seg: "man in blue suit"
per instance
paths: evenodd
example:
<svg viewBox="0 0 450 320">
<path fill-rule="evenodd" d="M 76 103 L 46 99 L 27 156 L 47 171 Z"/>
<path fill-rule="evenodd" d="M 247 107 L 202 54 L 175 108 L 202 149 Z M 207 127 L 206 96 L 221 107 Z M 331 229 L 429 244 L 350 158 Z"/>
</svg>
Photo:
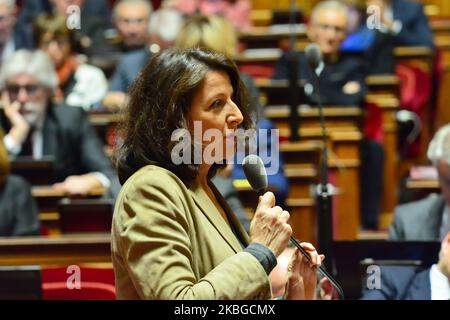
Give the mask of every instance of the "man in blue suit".
<svg viewBox="0 0 450 320">
<path fill-rule="evenodd" d="M 387 34 L 391 35 L 395 46 L 421 46 L 434 47 L 433 39 L 433 35 L 430 29 L 428 21 L 423 9 L 423 5 L 418 3 L 407 0 L 366 0 L 366 7 L 373 13 L 366 19 L 361 19 L 360 29 L 349 36 L 342 45 L 342 49 L 347 50 L 367 50 L 373 43 L 375 34 L 375 30 L 383 34 Z M 370 8 L 378 8 L 377 12 L 371 11 Z M 379 12 L 379 17 L 374 16 Z M 370 29 L 368 27 L 366 21 L 368 21 Z"/>
<path fill-rule="evenodd" d="M 365 8 L 356 9 L 360 12 L 360 24 L 359 28 L 348 36 L 341 46 L 342 52 L 366 52 L 370 67 L 370 74 L 394 73 L 395 69 L 395 58 L 393 52 L 394 48 L 398 46 L 425 46 L 430 48 L 434 48 L 433 35 L 430 29 L 428 21 L 421 4 L 407 0 L 366 0 L 366 5 L 370 14 L 367 18 L 365 15 Z"/>
<path fill-rule="evenodd" d="M 30 31 L 26 27 L 19 23 L 16 23 L 16 16 L 17 8 L 14 0 L 0 0 L 0 63 L 8 59 L 16 50 L 23 49 L 30 49 L 33 47 L 33 43 Z"/>
<path fill-rule="evenodd" d="M 392 266 L 381 268 L 381 284 L 380 289 L 370 290 L 366 290 L 363 294 L 362 299 L 367 300 L 450 300 L 450 233 L 449 231 L 442 241 L 440 254 L 438 263 L 423 271 L 413 267 Z"/>
</svg>

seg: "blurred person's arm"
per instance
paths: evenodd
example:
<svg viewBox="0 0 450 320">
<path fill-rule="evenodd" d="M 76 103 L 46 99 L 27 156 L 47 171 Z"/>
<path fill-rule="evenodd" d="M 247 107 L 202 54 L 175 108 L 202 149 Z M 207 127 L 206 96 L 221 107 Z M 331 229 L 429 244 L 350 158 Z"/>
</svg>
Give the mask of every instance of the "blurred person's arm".
<svg viewBox="0 0 450 320">
<path fill-rule="evenodd" d="M 0 184 L 4 184 L 3 183 L 6 179 L 9 173 L 10 168 L 8 156 L 8 153 L 5 146 L 3 142 L 4 135 L 2 130 L 0 127 Z"/>
</svg>

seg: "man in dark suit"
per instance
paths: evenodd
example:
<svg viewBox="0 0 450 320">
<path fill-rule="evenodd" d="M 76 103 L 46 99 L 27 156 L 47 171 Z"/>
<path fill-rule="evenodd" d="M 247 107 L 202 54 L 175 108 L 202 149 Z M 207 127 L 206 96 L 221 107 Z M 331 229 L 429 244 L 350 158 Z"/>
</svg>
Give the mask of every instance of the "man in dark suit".
<svg viewBox="0 0 450 320">
<path fill-rule="evenodd" d="M 55 165 L 55 187 L 69 194 L 86 194 L 95 188 L 102 187 L 108 188 L 112 197 L 118 192 L 118 181 L 110 161 L 103 150 L 103 146 L 90 123 L 86 114 L 81 108 L 51 105 L 50 97 L 57 84 L 57 79 L 52 62 L 47 55 L 39 51 L 19 50 L 2 67 L 0 74 L 0 85 L 3 90 L 4 123 L 5 135 L 4 142 L 8 151 L 11 156 L 19 155 L 36 157 L 49 156 L 54 157 Z"/>
<path fill-rule="evenodd" d="M 3 142 L 3 133 L 0 127 L 0 237 L 12 236 L 39 235 L 40 227 L 37 206 L 35 201 L 31 194 L 31 189 L 29 185 L 23 178 L 9 174 L 9 161 L 7 152 Z"/>
<path fill-rule="evenodd" d="M 448 232 L 442 241 L 440 254 L 438 263 L 423 271 L 414 267 L 394 266 L 380 268 L 380 287 L 372 290 L 365 290 L 361 299 L 368 300 L 450 300 L 450 232 Z"/>
<path fill-rule="evenodd" d="M 1 0 L 0 3 L 0 64 L 14 53 L 17 49 L 29 49 L 33 47 L 33 43 L 30 31 L 26 27 L 19 23 L 16 23 L 16 16 L 17 8 L 14 1 L 8 0 Z"/>
<path fill-rule="evenodd" d="M 365 94 L 365 80 L 366 72 L 365 63 L 362 56 L 356 55 L 341 54 L 340 47 L 347 34 L 348 22 L 347 7 L 338 1 L 324 1 L 315 6 L 312 13 L 307 33 L 309 40 L 318 44 L 324 57 L 324 65 L 319 67 L 321 70 L 319 82 L 320 91 L 323 105 L 361 105 Z M 299 78 L 313 84 L 315 78 L 314 71 L 310 70 L 303 53 L 299 53 L 298 58 L 299 62 L 298 67 L 298 74 Z M 284 54 L 276 64 L 275 71 L 273 78 L 278 79 L 288 79 L 288 74 L 289 66 L 287 62 L 287 56 Z M 317 103 L 317 99 L 314 94 L 310 96 L 312 103 Z"/>
<path fill-rule="evenodd" d="M 438 173 L 441 191 L 441 195 L 433 195 L 423 200 L 418 201 L 398 206 L 395 211 L 394 220 L 389 231 L 389 238 L 396 240 L 441 240 L 450 229 L 450 128 L 450 124 L 444 126 L 438 130 L 430 143 L 427 153 L 428 158 L 436 168 Z"/>
</svg>

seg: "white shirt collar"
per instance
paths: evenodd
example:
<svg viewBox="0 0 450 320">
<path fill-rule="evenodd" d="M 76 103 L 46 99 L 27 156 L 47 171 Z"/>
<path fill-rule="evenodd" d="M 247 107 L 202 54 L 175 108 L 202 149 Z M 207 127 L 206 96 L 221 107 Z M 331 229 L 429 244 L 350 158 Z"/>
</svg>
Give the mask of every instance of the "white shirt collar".
<svg viewBox="0 0 450 320">
<path fill-rule="evenodd" d="M 431 300 L 450 300 L 450 281 L 437 267 L 437 265 L 433 265 L 431 268 L 430 273 L 431 296 Z"/>
</svg>

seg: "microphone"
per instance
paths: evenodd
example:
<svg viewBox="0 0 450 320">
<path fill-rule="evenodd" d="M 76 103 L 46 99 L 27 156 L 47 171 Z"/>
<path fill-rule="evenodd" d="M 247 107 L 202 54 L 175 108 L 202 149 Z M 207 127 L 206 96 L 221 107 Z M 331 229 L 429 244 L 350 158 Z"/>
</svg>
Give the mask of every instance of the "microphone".
<svg viewBox="0 0 450 320">
<path fill-rule="evenodd" d="M 258 195 L 262 195 L 266 192 L 268 185 L 267 174 L 262 160 L 258 155 L 250 154 L 245 157 L 242 163 L 243 169 L 247 179 L 249 183 Z M 322 275 L 328 279 L 333 286 L 338 292 L 342 300 L 344 297 L 343 290 L 334 278 L 321 266 L 316 268 Z M 311 258 L 309 254 L 292 235 L 290 238 L 291 241 L 307 259 L 311 262 Z"/>
<path fill-rule="evenodd" d="M 260 196 L 264 194 L 268 187 L 268 181 L 266 172 L 264 164 L 261 158 L 254 154 L 250 154 L 244 158 L 242 165 L 246 177 L 249 183 L 255 192 Z"/>
<path fill-rule="evenodd" d="M 307 45 L 305 49 L 305 57 L 308 64 L 311 69 L 315 72 L 316 76 L 320 76 L 320 74 L 322 71 L 324 67 L 323 57 L 320 49 L 319 45 L 313 43 L 308 45 Z"/>
</svg>

